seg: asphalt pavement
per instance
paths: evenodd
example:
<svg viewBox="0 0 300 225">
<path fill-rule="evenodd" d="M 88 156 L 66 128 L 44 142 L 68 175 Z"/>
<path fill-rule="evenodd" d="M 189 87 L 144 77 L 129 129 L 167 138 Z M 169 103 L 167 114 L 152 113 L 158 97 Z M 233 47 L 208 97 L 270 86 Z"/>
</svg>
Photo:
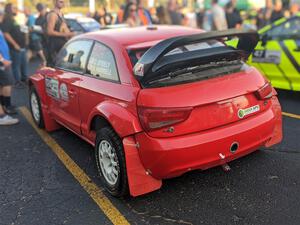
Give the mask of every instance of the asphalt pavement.
<svg viewBox="0 0 300 225">
<path fill-rule="evenodd" d="M 97 174 L 94 159 L 93 148 L 85 142 L 66 129 L 61 129 L 50 134 L 53 139 L 71 158 L 84 172 L 109 200 L 113 205 L 126 219 L 130 224 L 218 224 L 276 224 L 281 225 L 300 224 L 300 119 L 283 116 L 284 139 L 282 143 L 268 149 L 262 149 L 248 156 L 230 163 L 231 171 L 226 173 L 219 167 L 203 171 L 194 171 L 177 178 L 164 181 L 161 189 L 155 192 L 135 198 L 115 199 L 105 192 Z M 6 225 L 11 224 L 70 224 L 74 225 L 99 224 L 111 224 L 112 221 L 108 215 L 70 172 L 63 163 L 30 124 L 23 114 L 19 112 L 20 124 L 9 127 L 0 127 L 0 224 Z M 284 112 L 300 115 L 300 94 L 286 91 L 278 91 L 279 98 Z M 28 94 L 26 89 L 15 89 L 13 97 L 14 103 L 20 107 L 28 107 Z M 31 64 L 31 69 L 35 69 L 35 64 Z"/>
</svg>

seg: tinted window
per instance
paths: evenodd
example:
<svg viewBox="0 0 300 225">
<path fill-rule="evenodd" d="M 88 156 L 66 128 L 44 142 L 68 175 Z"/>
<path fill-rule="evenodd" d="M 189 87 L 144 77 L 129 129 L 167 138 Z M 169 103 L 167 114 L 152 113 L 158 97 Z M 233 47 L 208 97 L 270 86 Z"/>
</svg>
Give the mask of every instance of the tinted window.
<svg viewBox="0 0 300 225">
<path fill-rule="evenodd" d="M 87 67 L 87 73 L 93 76 L 101 78 L 106 79 L 117 81 L 119 80 L 115 60 L 112 51 L 107 47 L 99 43 L 96 43 L 92 51 Z"/>
<path fill-rule="evenodd" d="M 92 45 L 92 41 L 83 40 L 79 40 L 81 41 L 74 41 L 70 43 L 66 46 L 62 48 L 57 57 L 56 62 L 56 66 L 63 69 L 70 70 L 78 72 L 84 72 L 88 56 Z"/>
<path fill-rule="evenodd" d="M 293 37 L 297 36 L 300 37 L 300 19 L 296 18 L 291 20 L 290 20 L 276 27 L 275 27 L 268 32 L 268 36 L 274 39 L 279 38 L 286 38 Z"/>
<path fill-rule="evenodd" d="M 100 30 L 100 24 L 95 20 L 91 18 L 87 18 L 83 17 L 84 18 L 78 18 L 77 20 L 84 29 L 84 30 L 88 32 Z"/>
<path fill-rule="evenodd" d="M 78 22 L 74 20 L 70 19 L 67 19 L 66 21 L 68 26 L 71 31 L 78 32 L 84 32 L 82 28 Z"/>
<path fill-rule="evenodd" d="M 203 42 L 187 45 L 177 48 L 173 50 L 166 54 L 166 56 L 168 55 L 172 55 L 179 54 L 185 52 L 190 52 L 194 51 L 207 49 L 211 48 L 220 47 L 224 46 L 224 44 L 218 41 L 214 40 L 210 40 L 206 42 Z"/>
<path fill-rule="evenodd" d="M 164 56 L 166 56 L 184 53 L 185 52 L 191 52 L 199 50 L 203 50 L 211 48 L 226 46 L 224 44 L 218 41 L 214 40 L 209 40 L 211 41 L 197 43 L 188 45 L 182 46 L 173 50 L 169 52 Z M 133 66 L 134 66 L 143 55 L 148 49 L 146 48 L 147 49 L 130 50 L 128 51 L 130 59 Z"/>
</svg>

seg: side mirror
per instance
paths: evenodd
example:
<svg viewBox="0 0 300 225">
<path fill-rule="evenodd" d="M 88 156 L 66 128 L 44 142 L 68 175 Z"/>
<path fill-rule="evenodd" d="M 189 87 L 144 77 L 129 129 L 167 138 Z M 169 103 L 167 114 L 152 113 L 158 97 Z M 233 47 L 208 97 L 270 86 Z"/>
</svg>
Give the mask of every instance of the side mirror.
<svg viewBox="0 0 300 225">
<path fill-rule="evenodd" d="M 266 46 L 266 45 L 268 41 L 268 39 L 269 39 L 267 34 L 263 34 L 261 37 L 261 41 L 262 43 L 261 44 L 263 47 Z"/>
</svg>

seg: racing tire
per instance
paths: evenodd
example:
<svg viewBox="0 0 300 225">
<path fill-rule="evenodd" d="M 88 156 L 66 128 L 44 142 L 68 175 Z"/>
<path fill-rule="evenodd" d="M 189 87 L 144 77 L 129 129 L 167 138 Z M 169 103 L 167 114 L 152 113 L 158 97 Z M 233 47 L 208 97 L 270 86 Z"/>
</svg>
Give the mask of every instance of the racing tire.
<svg viewBox="0 0 300 225">
<path fill-rule="evenodd" d="M 106 189 L 112 196 L 117 197 L 122 197 L 128 195 L 128 182 L 125 158 L 122 141 L 116 133 L 111 127 L 104 127 L 97 131 L 96 135 L 95 152 L 95 156 L 98 172 L 102 181 L 104 184 Z"/>
<path fill-rule="evenodd" d="M 40 99 L 38 94 L 37 93 L 36 89 L 33 87 L 31 87 L 29 93 L 29 102 L 31 114 L 34 122 L 39 128 L 43 128 L 45 127 L 43 115 L 41 105 Z"/>
</svg>

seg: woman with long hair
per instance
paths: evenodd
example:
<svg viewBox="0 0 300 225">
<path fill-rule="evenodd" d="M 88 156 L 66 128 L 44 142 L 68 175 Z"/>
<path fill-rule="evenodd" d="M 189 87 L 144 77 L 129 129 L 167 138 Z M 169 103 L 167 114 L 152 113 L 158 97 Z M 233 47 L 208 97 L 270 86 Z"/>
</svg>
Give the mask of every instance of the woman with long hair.
<svg viewBox="0 0 300 225">
<path fill-rule="evenodd" d="M 137 5 L 134 3 L 131 2 L 127 4 L 125 8 L 124 13 L 123 19 L 124 23 L 128 24 L 130 26 L 128 27 L 133 27 L 140 26 L 141 24 L 141 22 L 138 16 L 137 11 Z"/>
</svg>

